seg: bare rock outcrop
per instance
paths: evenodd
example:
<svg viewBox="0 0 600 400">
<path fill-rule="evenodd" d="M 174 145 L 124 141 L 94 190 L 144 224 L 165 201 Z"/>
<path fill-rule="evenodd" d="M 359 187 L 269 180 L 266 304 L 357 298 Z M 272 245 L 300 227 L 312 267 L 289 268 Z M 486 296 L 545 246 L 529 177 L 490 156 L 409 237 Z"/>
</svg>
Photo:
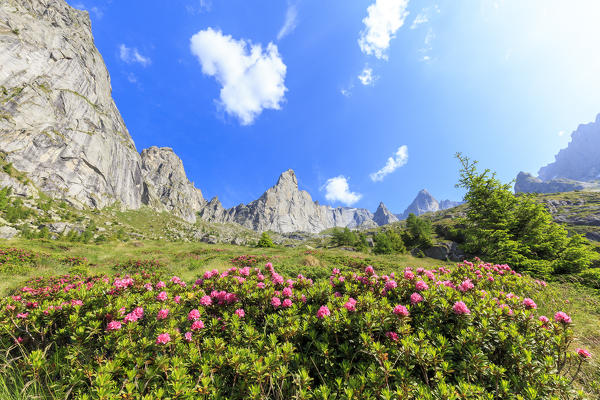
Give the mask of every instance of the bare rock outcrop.
<svg viewBox="0 0 600 400">
<path fill-rule="evenodd" d="M 74 9 L 61 0 L 5 0 L 0 3 L 0 149 L 19 171 L 25 172 L 39 189 L 56 197 L 65 199 L 75 204 L 102 207 L 118 202 L 129 209 L 141 206 L 142 178 L 138 153 L 111 96 L 110 78 L 101 56 L 94 45 L 88 13 Z"/>
<path fill-rule="evenodd" d="M 154 146 L 142 151 L 141 156 L 141 162 L 142 172 L 145 184 L 143 202 L 156 208 L 162 206 L 168 211 L 190 222 L 195 222 L 197 212 L 201 210 L 206 203 L 201 193 L 187 177 L 181 159 L 175 154 L 171 148 L 165 147 L 159 148 Z"/>
</svg>

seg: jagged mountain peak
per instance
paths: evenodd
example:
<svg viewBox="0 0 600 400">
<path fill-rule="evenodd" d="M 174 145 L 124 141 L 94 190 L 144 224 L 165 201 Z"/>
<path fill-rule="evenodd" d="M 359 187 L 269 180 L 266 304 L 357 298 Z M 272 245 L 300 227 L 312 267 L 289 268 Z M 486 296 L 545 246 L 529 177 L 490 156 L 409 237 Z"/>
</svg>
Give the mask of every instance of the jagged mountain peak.
<svg viewBox="0 0 600 400">
<path fill-rule="evenodd" d="M 397 217 L 389 211 L 383 202 L 380 203 L 373 217 L 373 221 L 379 226 L 399 221 Z"/>
<path fill-rule="evenodd" d="M 297 178 L 295 172 L 291 169 L 287 169 L 289 170 L 284 171 L 279 177 L 277 182 L 275 186 L 277 187 L 282 186 L 296 188 L 297 190 L 298 186 L 298 183 Z"/>
</svg>

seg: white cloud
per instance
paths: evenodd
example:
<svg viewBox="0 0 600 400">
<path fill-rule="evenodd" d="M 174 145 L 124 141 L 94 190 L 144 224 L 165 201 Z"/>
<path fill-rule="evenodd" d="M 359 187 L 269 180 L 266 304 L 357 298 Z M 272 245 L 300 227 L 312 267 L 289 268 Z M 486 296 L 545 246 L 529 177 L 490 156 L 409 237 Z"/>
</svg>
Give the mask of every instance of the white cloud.
<svg viewBox="0 0 600 400">
<path fill-rule="evenodd" d="M 558 132 L 558 136 L 561 137 L 565 135 L 563 134 L 567 133 L 563 130 L 562 130 Z"/>
<path fill-rule="evenodd" d="M 185 6 L 186 10 L 189 14 L 194 15 L 200 14 L 204 12 L 207 12 L 211 10 L 212 4 L 211 0 L 196 0 L 191 4 L 189 4 Z"/>
<path fill-rule="evenodd" d="M 296 28 L 297 24 L 297 5 L 289 3 L 286 12 L 285 20 L 283 25 L 277 35 L 277 40 L 281 40 L 282 38 L 286 36 L 290 33 Z"/>
<path fill-rule="evenodd" d="M 348 206 L 349 206 L 359 201 L 362 197 L 362 195 L 358 193 L 352 192 L 349 189 L 347 178 L 342 175 L 336 177 L 328 179 L 324 186 L 325 192 L 326 190 L 325 198 L 329 201 L 333 202 L 338 201 Z"/>
<path fill-rule="evenodd" d="M 373 83 L 379 78 L 375 76 L 374 77 L 372 68 L 368 67 L 365 67 L 361 73 L 358 77 L 358 78 L 362 84 L 366 86 L 371 85 L 375 84 Z"/>
<path fill-rule="evenodd" d="M 363 19 L 365 29 L 360 32 L 360 36 L 358 42 L 362 52 L 368 55 L 373 55 L 378 58 L 387 60 L 386 50 L 389 48 L 390 42 L 395 36 L 396 31 L 403 25 L 404 21 L 408 14 L 406 10 L 408 4 L 408 0 L 377 0 L 367 8 L 368 16 Z"/>
<path fill-rule="evenodd" d="M 428 15 L 424 13 L 419 13 L 413 21 L 412 25 L 411 25 L 410 29 L 415 29 L 420 25 L 428 22 L 430 20 L 429 19 Z"/>
<path fill-rule="evenodd" d="M 404 146 L 399 147 L 397 151 L 393 157 L 389 157 L 384 167 L 378 171 L 370 174 L 370 177 L 373 182 L 382 181 L 384 177 L 393 172 L 400 167 L 406 164 L 408 160 L 408 149 L 406 145 L 402 145 Z"/>
<path fill-rule="evenodd" d="M 119 52 L 121 60 L 127 63 L 138 63 L 143 66 L 147 66 L 151 63 L 151 59 L 140 54 L 137 48 L 129 48 L 124 44 L 119 45 Z"/>
<path fill-rule="evenodd" d="M 206 75 L 214 77 L 222 86 L 220 93 L 220 101 L 226 112 L 239 118 L 242 125 L 252 124 L 256 117 L 265 109 L 280 109 L 280 103 L 285 100 L 284 96 L 287 89 L 284 84 L 287 66 L 283 63 L 275 44 L 269 43 L 264 51 L 260 44 L 253 44 L 244 40 L 235 40 L 229 35 L 224 35 L 219 31 L 208 28 L 193 35 L 190 41 L 191 52 L 197 57 L 202 67 L 202 72 Z"/>
<path fill-rule="evenodd" d="M 131 83 L 137 83 L 137 76 L 133 73 L 129 73 L 127 76 L 127 80 Z"/>
</svg>

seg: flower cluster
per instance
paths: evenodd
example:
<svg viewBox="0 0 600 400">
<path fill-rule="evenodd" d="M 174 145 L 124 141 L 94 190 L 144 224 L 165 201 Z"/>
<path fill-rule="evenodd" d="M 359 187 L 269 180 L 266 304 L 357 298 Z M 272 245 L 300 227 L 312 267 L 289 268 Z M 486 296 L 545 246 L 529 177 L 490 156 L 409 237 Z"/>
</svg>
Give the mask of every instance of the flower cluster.
<svg viewBox="0 0 600 400">
<path fill-rule="evenodd" d="M 335 267 L 329 277 L 315 282 L 304 276 L 289 277 L 279 274 L 270 262 L 263 269 L 240 261 L 236 267 L 207 271 L 189 283 L 178 277 L 162 277 L 140 273 L 122 276 L 68 276 L 34 280 L 0 301 L 0 346 L 18 359 L 23 352 L 32 356 L 41 349 L 48 349 L 45 377 L 55 389 L 78 398 L 93 392 L 104 398 L 194 398 L 273 398 L 273 382 L 277 382 L 278 398 L 309 398 L 325 398 L 326 393 L 340 393 L 338 399 L 353 393 L 352 398 L 370 398 L 393 387 L 395 398 L 419 398 L 417 393 L 429 393 L 431 398 L 509 398 L 537 393 L 538 398 L 549 398 L 568 391 L 568 381 L 556 372 L 565 360 L 566 344 L 571 340 L 571 317 L 560 310 L 552 319 L 537 313 L 534 293 L 545 285 L 522 276 L 506 265 L 462 263 L 453 268 L 402 268 L 400 272 L 380 275 L 372 265 L 348 274 Z M 18 363 L 28 376 L 40 376 L 30 363 Z M 577 349 L 579 363 L 592 357 L 587 350 Z M 345 377 L 338 381 L 327 377 Z"/>
</svg>

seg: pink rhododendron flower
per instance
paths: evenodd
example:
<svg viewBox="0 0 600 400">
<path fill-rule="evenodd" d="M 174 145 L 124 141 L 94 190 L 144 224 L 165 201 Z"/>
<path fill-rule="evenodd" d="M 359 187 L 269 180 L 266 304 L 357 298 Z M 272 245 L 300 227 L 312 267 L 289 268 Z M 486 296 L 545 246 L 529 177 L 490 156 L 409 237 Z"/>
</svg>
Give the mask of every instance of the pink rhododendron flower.
<svg viewBox="0 0 600 400">
<path fill-rule="evenodd" d="M 414 279 L 414 275 L 415 276 L 413 272 L 409 270 L 405 270 L 404 273 L 404 278 L 408 280 L 410 280 Z"/>
<path fill-rule="evenodd" d="M 396 305 L 393 310 L 393 313 L 402 317 L 406 317 L 410 314 L 408 310 L 405 306 L 401 305 Z"/>
<path fill-rule="evenodd" d="M 474 286 L 470 279 L 467 279 L 457 286 L 458 290 L 462 292 L 466 292 L 474 288 Z"/>
<path fill-rule="evenodd" d="M 271 299 L 271 303 L 273 307 L 279 307 L 281 305 L 281 301 L 278 297 L 274 297 Z"/>
<path fill-rule="evenodd" d="M 395 342 L 397 342 L 399 338 L 397 333 L 395 332 L 389 331 L 391 332 L 387 332 L 386 335 L 389 339 Z"/>
<path fill-rule="evenodd" d="M 548 317 L 544 316 L 540 316 L 539 318 L 539 322 L 540 321 L 544 324 L 548 323 L 549 321 Z"/>
<path fill-rule="evenodd" d="M 167 309 L 162 309 L 158 312 L 157 319 L 160 320 L 167 318 L 168 314 L 169 314 L 169 310 Z"/>
<path fill-rule="evenodd" d="M 17 318 L 26 319 L 29 315 L 29 313 L 27 312 L 23 313 L 19 313 L 17 314 Z"/>
<path fill-rule="evenodd" d="M 191 328 L 192 330 L 196 330 L 203 329 L 205 326 L 202 320 L 197 320 L 192 323 Z"/>
<path fill-rule="evenodd" d="M 164 291 L 163 291 L 159 293 L 156 298 L 160 301 L 164 301 L 167 300 L 168 296 L 166 292 Z"/>
<path fill-rule="evenodd" d="M 356 307 L 355 309 L 356 303 L 357 303 L 355 299 L 351 298 L 349 298 L 347 302 L 344 304 L 344 308 L 345 308 L 349 311 L 356 311 Z"/>
<path fill-rule="evenodd" d="M 585 359 L 586 359 L 591 357 L 591 353 L 588 351 L 584 349 L 580 348 L 576 348 L 576 351 L 579 356 Z"/>
<path fill-rule="evenodd" d="M 146 283 L 144 286 L 144 288 L 148 291 L 152 291 L 153 289 L 153 287 L 151 283 Z"/>
<path fill-rule="evenodd" d="M 340 274 L 340 270 L 337 268 L 333 268 L 332 273 L 335 275 Z"/>
<path fill-rule="evenodd" d="M 455 303 L 452 309 L 453 309 L 454 313 L 455 313 L 458 315 L 470 314 L 470 311 L 464 302 L 460 301 L 459 301 Z"/>
<path fill-rule="evenodd" d="M 288 287 L 287 287 L 282 290 L 283 297 L 291 297 L 293 293 L 292 294 L 292 289 Z"/>
<path fill-rule="evenodd" d="M 330 316 L 331 313 L 328 307 L 326 306 L 321 306 L 317 312 L 316 316 L 320 319 L 324 318 L 326 316 Z"/>
<path fill-rule="evenodd" d="M 525 298 L 523 301 L 523 305 L 528 309 L 537 309 L 537 305 L 536 304 L 533 300 L 529 298 Z"/>
<path fill-rule="evenodd" d="M 196 309 L 192 309 L 188 314 L 188 315 L 187 319 L 191 321 L 193 320 L 194 321 L 199 319 L 200 317 L 200 312 Z"/>
<path fill-rule="evenodd" d="M 166 286 L 166 285 L 163 281 L 159 281 L 156 286 L 158 289 L 165 288 Z"/>
<path fill-rule="evenodd" d="M 424 281 L 420 280 L 416 282 L 415 286 L 416 290 L 420 291 L 427 290 L 428 288 L 428 286 Z"/>
<path fill-rule="evenodd" d="M 257 288 L 262 289 L 266 288 L 265 287 L 265 284 L 262 282 L 258 282 L 257 284 Z"/>
<path fill-rule="evenodd" d="M 156 344 L 167 344 L 171 339 L 170 335 L 168 333 L 159 334 L 156 340 Z"/>
<path fill-rule="evenodd" d="M 393 280 L 390 280 L 386 282 L 385 286 L 385 290 L 388 291 L 395 289 L 397 287 L 397 283 Z"/>
<path fill-rule="evenodd" d="M 120 330 L 122 326 L 121 322 L 117 321 L 110 321 L 107 326 L 107 330 L 110 331 Z"/>
<path fill-rule="evenodd" d="M 242 309 L 236 309 L 235 313 L 238 317 L 242 318 L 245 317 L 245 311 Z"/>
<path fill-rule="evenodd" d="M 189 331 L 184 334 L 184 338 L 187 342 L 191 342 L 192 340 L 192 332 L 189 332 Z"/>
<path fill-rule="evenodd" d="M 181 300 L 181 296 L 177 295 L 179 296 L 175 296 L 174 299 L 175 303 L 179 304 Z"/>
<path fill-rule="evenodd" d="M 370 265 L 365 268 L 365 273 L 368 275 L 374 275 L 374 268 Z"/>
<path fill-rule="evenodd" d="M 301 297 L 301 301 L 304 303 L 306 303 L 307 299 L 305 295 L 303 294 Z"/>
<path fill-rule="evenodd" d="M 560 311 L 554 315 L 554 319 L 556 322 L 560 322 L 566 324 L 568 324 L 572 322 L 571 317 L 564 312 Z"/>
<path fill-rule="evenodd" d="M 292 304 L 293 304 L 291 299 L 287 298 L 285 299 L 284 299 L 282 303 L 282 307 L 283 307 L 287 308 L 292 306 Z"/>
<path fill-rule="evenodd" d="M 200 299 L 200 304 L 204 306 L 208 306 L 212 304 L 212 300 L 210 296 L 206 295 Z"/>
<path fill-rule="evenodd" d="M 144 309 L 141 307 L 137 307 L 131 312 L 138 318 L 142 318 L 144 314 Z"/>
<path fill-rule="evenodd" d="M 419 302 L 423 301 L 423 297 L 419 294 L 417 293 L 413 293 L 412 295 L 411 293 L 410 300 L 411 304 L 415 305 L 416 304 L 421 303 Z"/>
</svg>

